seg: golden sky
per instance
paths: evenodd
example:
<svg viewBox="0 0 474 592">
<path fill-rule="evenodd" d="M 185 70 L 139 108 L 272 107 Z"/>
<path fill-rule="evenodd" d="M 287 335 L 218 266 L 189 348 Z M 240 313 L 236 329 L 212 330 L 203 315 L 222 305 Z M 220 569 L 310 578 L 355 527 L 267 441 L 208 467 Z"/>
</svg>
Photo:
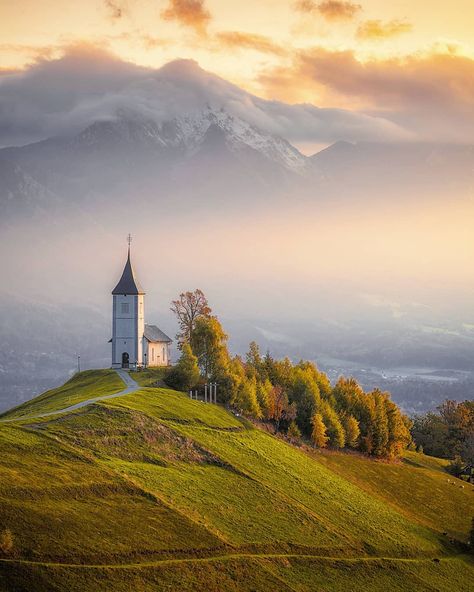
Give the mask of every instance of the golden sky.
<svg viewBox="0 0 474 592">
<path fill-rule="evenodd" d="M 315 47 L 332 52 L 351 51 L 358 61 L 384 60 L 406 56 L 426 57 L 435 53 L 454 54 L 474 58 L 474 0 L 383 0 L 340 1 L 336 0 L 83 0 L 19 0 L 15 2 L 0 0 L 0 66 L 2 70 L 26 66 L 40 56 L 57 56 L 62 47 L 84 41 L 107 47 L 122 58 L 143 65 L 157 67 L 175 58 L 194 58 L 201 66 L 262 96 L 291 100 L 305 100 L 323 105 L 335 98 L 305 83 L 295 90 L 293 79 L 290 85 L 274 80 L 296 69 L 299 56 Z"/>
</svg>

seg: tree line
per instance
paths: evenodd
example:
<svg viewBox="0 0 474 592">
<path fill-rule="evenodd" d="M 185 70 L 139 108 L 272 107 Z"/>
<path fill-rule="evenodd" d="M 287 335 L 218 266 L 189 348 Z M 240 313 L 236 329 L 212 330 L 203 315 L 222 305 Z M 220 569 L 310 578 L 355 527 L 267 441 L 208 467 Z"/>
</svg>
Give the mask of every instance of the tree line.
<svg viewBox="0 0 474 592">
<path fill-rule="evenodd" d="M 438 407 L 436 412 L 430 412 L 423 415 L 419 415 L 414 418 L 412 430 L 413 438 L 426 454 L 443 458 L 454 459 L 453 468 L 454 473 L 457 466 L 460 470 L 464 464 L 474 463 L 474 401 L 459 402 L 451 400 L 447 400 Z"/>
<path fill-rule="evenodd" d="M 377 457 L 397 458 L 411 441 L 410 421 L 391 400 L 389 394 L 378 389 L 366 393 L 354 378 L 340 378 L 333 387 L 327 377 L 313 362 L 303 361 L 294 364 L 287 358 L 280 360 L 274 359 L 269 352 L 262 356 L 257 344 L 252 341 L 245 358 L 230 355 L 227 345 L 228 338 L 201 290 L 181 294 L 172 304 L 171 309 L 176 315 L 180 328 L 177 338 L 181 354 L 177 364 L 168 371 L 165 380 L 169 386 L 186 391 L 205 381 L 218 382 L 218 401 L 229 405 L 244 416 L 269 423 L 278 432 L 285 432 L 291 440 L 307 439 L 319 448 L 352 449 Z"/>
</svg>

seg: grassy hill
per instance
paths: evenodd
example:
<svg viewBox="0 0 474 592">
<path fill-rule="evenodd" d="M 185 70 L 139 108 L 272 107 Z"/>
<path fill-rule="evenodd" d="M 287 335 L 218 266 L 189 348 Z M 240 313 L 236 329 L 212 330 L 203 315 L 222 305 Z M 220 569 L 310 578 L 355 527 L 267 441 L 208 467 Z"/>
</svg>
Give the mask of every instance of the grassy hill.
<svg viewBox="0 0 474 592">
<path fill-rule="evenodd" d="M 113 371 L 99 371 L 80 374 L 61 388 L 50 391 L 4 416 L 18 421 L 0 424 L 0 533 L 8 528 L 13 534 L 14 549 L 0 560 L 0 591 L 143 591 L 154 590 L 237 591 L 390 590 L 445 591 L 468 590 L 474 580 L 474 564 L 464 547 L 474 509 L 474 487 L 455 482 L 444 471 L 442 462 L 412 452 L 400 464 L 386 464 L 355 455 L 298 449 L 218 407 L 190 400 L 182 393 L 146 385 L 135 393 L 89 405 L 73 412 L 31 420 L 32 415 L 63 408 L 71 403 L 122 390 L 124 386 Z M 156 384 L 156 376 L 141 376 L 142 385 Z"/>
</svg>

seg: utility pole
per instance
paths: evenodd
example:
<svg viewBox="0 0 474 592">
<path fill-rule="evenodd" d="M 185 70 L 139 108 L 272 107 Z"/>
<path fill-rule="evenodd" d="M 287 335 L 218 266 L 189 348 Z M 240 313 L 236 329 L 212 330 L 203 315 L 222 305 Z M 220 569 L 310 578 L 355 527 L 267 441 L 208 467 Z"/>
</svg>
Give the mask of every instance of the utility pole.
<svg viewBox="0 0 474 592">
<path fill-rule="evenodd" d="M 80 355 L 78 355 L 77 360 L 78 373 L 82 372 L 81 371 L 80 362 Z"/>
</svg>

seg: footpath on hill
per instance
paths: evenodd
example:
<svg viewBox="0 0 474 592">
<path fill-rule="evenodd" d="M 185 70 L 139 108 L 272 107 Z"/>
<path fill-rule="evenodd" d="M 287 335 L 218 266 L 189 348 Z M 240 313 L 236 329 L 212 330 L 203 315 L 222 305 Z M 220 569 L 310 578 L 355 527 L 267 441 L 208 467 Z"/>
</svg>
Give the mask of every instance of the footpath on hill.
<svg viewBox="0 0 474 592">
<path fill-rule="evenodd" d="M 67 407 L 53 411 L 36 414 L 5 419 L 0 419 L 0 423 L 6 423 L 22 421 L 42 418 L 59 414 L 71 412 L 97 402 L 104 400 L 120 397 L 135 392 L 141 388 L 139 384 L 132 378 L 128 372 L 120 369 L 115 370 L 126 386 L 126 388 L 116 393 L 90 398 Z"/>
</svg>

